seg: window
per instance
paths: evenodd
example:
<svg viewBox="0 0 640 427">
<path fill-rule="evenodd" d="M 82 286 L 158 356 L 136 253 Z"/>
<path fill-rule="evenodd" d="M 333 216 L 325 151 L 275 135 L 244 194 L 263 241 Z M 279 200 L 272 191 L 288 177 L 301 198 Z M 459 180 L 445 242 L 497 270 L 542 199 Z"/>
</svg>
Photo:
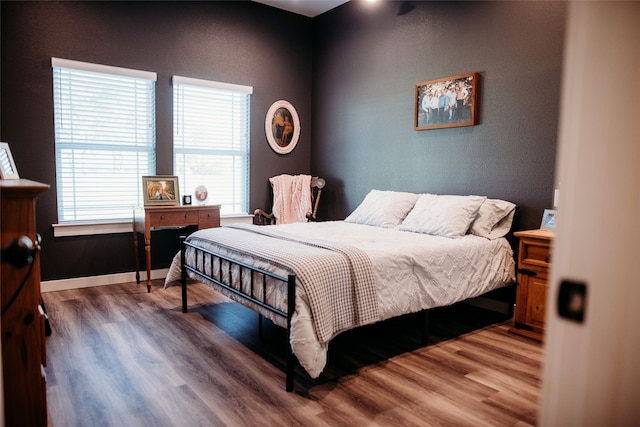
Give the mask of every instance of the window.
<svg viewBox="0 0 640 427">
<path fill-rule="evenodd" d="M 193 194 L 196 186 L 203 185 L 208 189 L 208 203 L 221 204 L 221 214 L 236 214 L 248 212 L 249 180 L 249 151 L 250 131 L 249 119 L 251 87 L 173 76 L 174 144 L 174 174 L 178 176 L 182 194 Z"/>
<path fill-rule="evenodd" d="M 155 73 L 52 58 L 54 91 L 55 139 L 56 172 L 58 207 L 58 221 L 131 220 L 133 206 L 142 205 L 141 176 L 155 174 Z"/>
</svg>

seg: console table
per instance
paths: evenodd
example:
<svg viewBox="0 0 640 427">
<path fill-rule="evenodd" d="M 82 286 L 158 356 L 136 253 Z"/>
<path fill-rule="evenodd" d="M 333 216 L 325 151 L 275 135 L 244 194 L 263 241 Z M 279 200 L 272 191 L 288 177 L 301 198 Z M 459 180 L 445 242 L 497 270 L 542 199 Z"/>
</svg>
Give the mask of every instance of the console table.
<svg viewBox="0 0 640 427">
<path fill-rule="evenodd" d="M 133 228 L 136 274 L 136 282 L 140 283 L 138 248 L 138 233 L 144 233 L 145 242 L 146 266 L 147 280 L 147 291 L 151 292 L 151 233 L 154 229 L 171 228 L 189 226 L 197 226 L 198 230 L 220 226 L 220 205 L 195 205 L 193 206 L 147 206 L 134 209 L 134 217 Z"/>
</svg>

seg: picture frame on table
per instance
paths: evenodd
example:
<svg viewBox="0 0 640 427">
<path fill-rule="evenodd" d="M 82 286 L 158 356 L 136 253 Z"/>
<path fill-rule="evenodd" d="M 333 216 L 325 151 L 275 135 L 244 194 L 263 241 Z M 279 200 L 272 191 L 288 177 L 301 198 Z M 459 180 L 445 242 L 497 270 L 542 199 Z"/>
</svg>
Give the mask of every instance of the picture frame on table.
<svg viewBox="0 0 640 427">
<path fill-rule="evenodd" d="M 414 130 L 424 130 L 470 126 L 477 125 L 478 91 L 478 73 L 472 72 L 423 82 L 416 84 L 414 100 L 415 111 L 414 116 Z"/>
<path fill-rule="evenodd" d="M 557 211 L 552 209 L 545 209 L 544 211 L 540 229 L 548 231 L 555 231 L 557 224 Z"/>
<path fill-rule="evenodd" d="M 0 179 L 4 179 L 8 180 L 13 179 L 19 179 L 19 175 L 13 159 L 11 151 L 8 143 L 4 142 L 0 142 Z"/>
<path fill-rule="evenodd" d="M 170 176 L 143 176 L 142 178 L 143 198 L 144 206 L 180 206 L 179 182 L 177 176 Z"/>
</svg>

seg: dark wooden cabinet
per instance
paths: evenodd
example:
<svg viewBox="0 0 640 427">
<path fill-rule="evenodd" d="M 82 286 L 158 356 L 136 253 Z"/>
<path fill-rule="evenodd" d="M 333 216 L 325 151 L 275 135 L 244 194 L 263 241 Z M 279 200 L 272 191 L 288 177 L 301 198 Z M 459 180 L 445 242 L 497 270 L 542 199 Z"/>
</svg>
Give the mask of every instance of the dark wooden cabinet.
<svg viewBox="0 0 640 427">
<path fill-rule="evenodd" d="M 45 184 L 22 179 L 19 180 L 0 180 L 1 242 L 4 254 L 1 266 L 1 296 L 2 314 L 1 318 L 3 382 L 5 426 L 38 426 L 47 425 L 46 387 L 44 373 L 46 363 L 45 340 L 45 319 L 41 306 L 39 253 L 34 252 L 31 263 L 15 261 L 11 263 L 8 248 L 24 235 L 32 241 L 36 243 L 35 208 L 36 196 L 50 187 Z"/>
</svg>

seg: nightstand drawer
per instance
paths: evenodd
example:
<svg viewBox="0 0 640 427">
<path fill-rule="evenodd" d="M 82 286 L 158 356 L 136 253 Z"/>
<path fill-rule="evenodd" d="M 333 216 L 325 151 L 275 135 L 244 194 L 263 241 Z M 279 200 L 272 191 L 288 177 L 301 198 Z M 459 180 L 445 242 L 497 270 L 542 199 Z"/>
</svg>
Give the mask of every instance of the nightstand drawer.
<svg viewBox="0 0 640 427">
<path fill-rule="evenodd" d="M 154 212 L 149 215 L 151 227 L 173 226 L 171 227 L 198 224 L 199 219 L 199 215 L 198 211 L 188 211 L 182 210 L 179 212 Z"/>
<path fill-rule="evenodd" d="M 520 246 L 520 265 L 523 266 L 527 264 L 546 268 L 550 267 L 551 247 L 547 245 L 529 241 L 523 239 Z"/>
</svg>

